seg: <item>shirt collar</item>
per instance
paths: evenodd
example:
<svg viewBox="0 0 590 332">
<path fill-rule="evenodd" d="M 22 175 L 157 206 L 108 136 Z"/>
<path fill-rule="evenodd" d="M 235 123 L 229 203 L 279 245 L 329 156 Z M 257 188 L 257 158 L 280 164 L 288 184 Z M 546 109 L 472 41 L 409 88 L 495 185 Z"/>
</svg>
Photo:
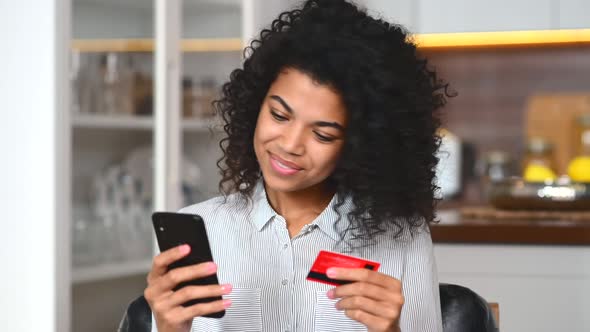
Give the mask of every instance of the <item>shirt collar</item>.
<svg viewBox="0 0 590 332">
<path fill-rule="evenodd" d="M 311 227 L 317 227 L 336 242 L 341 239 L 340 233 L 346 229 L 349 223 L 347 214 L 351 211 L 352 203 L 351 198 L 347 196 L 342 205 L 337 209 L 340 213 L 340 219 L 334 228 L 335 221 L 338 220 L 338 214 L 334 211 L 334 207 L 338 201 L 338 194 L 335 194 L 332 198 L 328 205 L 311 224 Z M 253 194 L 253 224 L 259 232 L 278 214 L 271 206 L 268 200 L 262 179 L 261 179 L 257 184 Z"/>
<path fill-rule="evenodd" d="M 252 199 L 253 203 L 253 222 L 257 230 L 260 231 L 267 225 L 270 220 L 277 215 L 276 211 L 271 207 L 269 203 L 267 198 L 265 189 L 262 180 L 259 180 L 254 190 Z"/>
</svg>

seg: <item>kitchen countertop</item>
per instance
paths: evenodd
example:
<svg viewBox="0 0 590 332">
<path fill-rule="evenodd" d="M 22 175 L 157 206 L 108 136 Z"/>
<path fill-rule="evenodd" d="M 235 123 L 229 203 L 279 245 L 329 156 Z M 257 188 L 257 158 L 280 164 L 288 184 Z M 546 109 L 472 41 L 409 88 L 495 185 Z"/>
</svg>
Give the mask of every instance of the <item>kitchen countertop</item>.
<svg viewBox="0 0 590 332">
<path fill-rule="evenodd" d="M 590 245 L 590 221 L 542 220 L 527 220 L 519 219 L 511 220 L 464 218 L 458 209 L 447 209 L 437 211 L 440 222 L 431 226 L 433 243 L 461 243 L 484 244 L 516 244 L 539 245 Z"/>
</svg>

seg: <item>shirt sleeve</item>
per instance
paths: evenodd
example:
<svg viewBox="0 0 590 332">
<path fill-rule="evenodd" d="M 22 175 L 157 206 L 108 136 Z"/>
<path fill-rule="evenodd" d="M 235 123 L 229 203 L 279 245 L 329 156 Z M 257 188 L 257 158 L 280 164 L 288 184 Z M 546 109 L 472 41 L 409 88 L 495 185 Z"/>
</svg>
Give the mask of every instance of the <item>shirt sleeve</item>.
<svg viewBox="0 0 590 332">
<path fill-rule="evenodd" d="M 430 233 L 426 225 L 425 227 L 415 231 L 412 238 L 410 236 L 405 252 L 405 256 L 404 273 L 402 277 L 402 289 L 405 301 L 400 316 L 400 327 L 402 332 L 442 332 L 442 323 L 439 290 L 438 274 L 433 251 L 433 246 Z"/>
</svg>

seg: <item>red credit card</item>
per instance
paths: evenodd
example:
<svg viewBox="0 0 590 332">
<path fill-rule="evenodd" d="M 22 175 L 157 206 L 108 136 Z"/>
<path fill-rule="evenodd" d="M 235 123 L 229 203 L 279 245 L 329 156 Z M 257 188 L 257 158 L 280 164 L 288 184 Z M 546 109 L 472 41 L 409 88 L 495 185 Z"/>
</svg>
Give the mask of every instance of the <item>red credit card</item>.
<svg viewBox="0 0 590 332">
<path fill-rule="evenodd" d="M 327 269 L 332 267 L 343 268 L 365 268 L 370 270 L 377 271 L 380 266 L 380 263 L 334 252 L 326 251 L 321 250 L 319 253 L 306 279 L 310 281 L 314 281 L 336 286 L 351 283 L 351 281 L 331 279 L 326 274 Z"/>
</svg>

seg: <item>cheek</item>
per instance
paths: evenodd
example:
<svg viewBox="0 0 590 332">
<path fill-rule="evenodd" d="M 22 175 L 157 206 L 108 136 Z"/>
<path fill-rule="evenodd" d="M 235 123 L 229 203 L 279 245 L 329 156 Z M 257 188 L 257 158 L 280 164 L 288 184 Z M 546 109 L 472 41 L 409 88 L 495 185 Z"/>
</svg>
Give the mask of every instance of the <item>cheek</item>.
<svg viewBox="0 0 590 332">
<path fill-rule="evenodd" d="M 320 147 L 316 149 L 310 156 L 314 156 L 315 164 L 320 168 L 319 171 L 323 173 L 327 172 L 331 173 L 336 166 L 340 158 L 342 151 L 343 145 L 339 144 L 338 146 Z"/>
<path fill-rule="evenodd" d="M 257 123 L 254 136 L 254 143 L 260 145 L 265 143 L 270 140 L 275 136 L 277 131 L 276 126 L 272 121 L 263 115 L 261 115 L 258 120 Z"/>
</svg>

